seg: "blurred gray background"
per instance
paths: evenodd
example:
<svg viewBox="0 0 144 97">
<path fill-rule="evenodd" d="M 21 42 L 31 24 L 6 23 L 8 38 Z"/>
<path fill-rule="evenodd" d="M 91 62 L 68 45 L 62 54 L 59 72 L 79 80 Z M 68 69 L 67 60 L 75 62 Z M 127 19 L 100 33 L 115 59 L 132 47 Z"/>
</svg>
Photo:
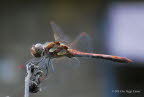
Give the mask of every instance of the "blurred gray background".
<svg viewBox="0 0 144 97">
<path fill-rule="evenodd" d="M 51 33 L 50 35 L 51 29 L 49 23 L 52 20 L 56 22 L 64 31 L 69 37 L 73 39 L 82 32 L 87 32 L 91 36 L 93 43 L 94 49 L 94 53 L 114 54 L 122 56 L 127 57 L 134 60 L 135 62 L 131 64 L 121 64 L 99 59 L 80 59 L 82 62 L 79 68 L 72 73 L 64 74 L 65 69 L 62 67 L 56 71 L 56 75 L 45 82 L 45 90 L 39 93 L 35 94 L 31 94 L 30 97 L 142 97 L 144 94 L 143 88 L 144 84 L 144 80 L 143 76 L 144 72 L 143 61 L 139 60 L 139 58 L 143 59 L 143 56 L 140 51 L 144 51 L 141 49 L 134 49 L 137 48 L 142 48 L 142 44 L 141 44 L 135 40 L 138 40 L 143 43 L 144 40 L 140 38 L 135 37 L 129 42 L 130 37 L 134 34 L 128 30 L 124 36 L 126 36 L 126 41 L 117 41 L 122 37 L 118 38 L 122 33 L 116 34 L 118 30 L 111 30 L 114 28 L 118 28 L 110 24 L 118 23 L 117 22 L 122 20 L 117 20 L 117 17 L 115 18 L 115 14 L 119 15 L 119 8 L 126 8 L 121 6 L 125 5 L 127 8 L 127 4 L 132 4 L 132 8 L 131 12 L 133 13 L 134 10 L 138 11 L 141 10 L 140 13 L 144 12 L 144 8 L 140 7 L 140 9 L 135 9 L 139 4 L 143 7 L 144 3 L 142 1 L 134 0 L 124 0 L 127 2 L 123 2 L 123 0 L 95 0 L 95 2 L 87 1 L 58 1 L 46 1 L 40 2 L 35 0 L 31 1 L 27 0 L 17 1 L 12 1 L 8 0 L 7 2 L 0 2 L 0 63 L 0 97 L 4 97 L 8 96 L 13 97 L 23 97 L 24 93 L 24 83 L 25 71 L 18 68 L 19 66 L 23 64 L 31 58 L 29 50 L 32 44 L 39 43 L 43 43 L 47 41 L 51 41 L 54 39 Z M 132 27 L 131 26 L 127 26 L 129 22 L 128 20 L 125 24 L 127 29 L 136 29 L 130 31 L 137 31 L 138 28 L 136 28 L 139 24 L 142 25 L 141 22 L 137 22 L 137 24 Z M 133 90 L 140 91 L 140 93 L 120 93 L 121 90 Z M 143 33 L 144 29 L 140 29 L 136 35 L 144 35 Z M 129 44 L 136 44 L 137 46 L 126 45 L 122 47 L 121 44 L 126 42 Z M 140 57 L 137 53 L 133 54 L 136 50 L 140 52 L 141 56 Z M 116 9 L 117 7 L 118 10 L 112 11 L 117 13 L 111 13 L 111 9 Z M 132 15 L 126 12 L 125 16 L 132 16 Z M 112 44 L 111 39 L 114 39 L 115 45 Z M 120 48 L 128 48 L 128 50 L 121 50 Z M 120 92 L 113 92 L 113 90 L 117 90 Z M 123 23 L 119 22 L 119 25 L 123 25 Z M 114 34 L 109 31 L 115 32 Z M 137 17 L 136 17 L 135 21 L 137 21 Z M 123 51 L 127 52 L 123 54 Z M 132 22 L 131 24 L 136 24 Z M 114 16 L 113 18 L 110 17 Z M 118 37 L 113 36 L 115 35 Z"/>
</svg>

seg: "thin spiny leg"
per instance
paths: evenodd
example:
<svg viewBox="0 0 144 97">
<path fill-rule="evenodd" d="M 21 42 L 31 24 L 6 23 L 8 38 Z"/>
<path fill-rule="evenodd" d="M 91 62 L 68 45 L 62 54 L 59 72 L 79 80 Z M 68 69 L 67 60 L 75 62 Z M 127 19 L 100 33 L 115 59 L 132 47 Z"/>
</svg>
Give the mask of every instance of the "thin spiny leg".
<svg viewBox="0 0 144 97">
<path fill-rule="evenodd" d="M 42 62 L 45 58 L 46 57 L 42 57 L 39 61 L 32 61 L 28 63 L 32 63 L 36 65 L 37 65 Z"/>
<path fill-rule="evenodd" d="M 48 67 L 50 63 L 50 59 L 49 57 L 48 62 L 46 65 L 46 77 L 48 74 Z"/>
<path fill-rule="evenodd" d="M 46 77 L 48 74 L 48 63 L 46 63 Z"/>
<path fill-rule="evenodd" d="M 54 68 L 52 61 L 50 59 L 50 66 L 51 72 L 54 72 L 55 71 Z"/>
</svg>

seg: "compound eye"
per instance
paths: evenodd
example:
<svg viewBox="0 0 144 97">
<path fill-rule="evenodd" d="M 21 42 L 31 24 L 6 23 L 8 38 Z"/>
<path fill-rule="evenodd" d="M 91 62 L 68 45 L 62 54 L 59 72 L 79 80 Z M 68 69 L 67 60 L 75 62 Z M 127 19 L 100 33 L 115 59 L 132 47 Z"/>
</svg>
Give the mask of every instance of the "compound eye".
<svg viewBox="0 0 144 97">
<path fill-rule="evenodd" d="M 35 50 L 39 53 L 43 52 L 42 51 L 42 49 L 38 48 Z"/>
</svg>

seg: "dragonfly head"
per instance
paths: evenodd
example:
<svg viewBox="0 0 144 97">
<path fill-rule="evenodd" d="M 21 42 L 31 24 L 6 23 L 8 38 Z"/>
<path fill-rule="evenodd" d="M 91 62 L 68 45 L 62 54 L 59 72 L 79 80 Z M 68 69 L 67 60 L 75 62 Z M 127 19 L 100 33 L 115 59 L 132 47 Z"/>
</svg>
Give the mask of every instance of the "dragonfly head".
<svg viewBox="0 0 144 97">
<path fill-rule="evenodd" d="M 34 45 L 33 45 L 31 49 L 30 48 L 31 53 L 33 56 L 39 58 L 37 57 L 41 57 L 44 50 L 44 48 L 42 44 L 38 43 Z"/>
</svg>

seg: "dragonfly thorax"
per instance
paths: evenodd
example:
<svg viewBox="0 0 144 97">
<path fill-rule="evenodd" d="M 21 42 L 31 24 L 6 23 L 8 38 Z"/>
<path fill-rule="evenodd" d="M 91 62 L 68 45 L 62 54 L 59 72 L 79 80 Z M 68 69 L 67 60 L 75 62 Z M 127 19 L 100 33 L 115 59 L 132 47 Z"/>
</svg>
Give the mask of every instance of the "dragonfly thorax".
<svg viewBox="0 0 144 97">
<path fill-rule="evenodd" d="M 45 52 L 44 56 L 45 55 L 49 57 L 59 57 L 67 55 L 68 51 L 67 52 L 68 47 L 67 46 L 63 44 L 58 41 L 54 41 L 56 42 L 51 42 L 44 46 Z"/>
<path fill-rule="evenodd" d="M 38 43 L 34 45 L 33 45 L 31 49 L 29 50 L 31 50 L 31 54 L 35 57 L 41 57 L 44 50 L 44 48 L 42 44 Z"/>
</svg>

